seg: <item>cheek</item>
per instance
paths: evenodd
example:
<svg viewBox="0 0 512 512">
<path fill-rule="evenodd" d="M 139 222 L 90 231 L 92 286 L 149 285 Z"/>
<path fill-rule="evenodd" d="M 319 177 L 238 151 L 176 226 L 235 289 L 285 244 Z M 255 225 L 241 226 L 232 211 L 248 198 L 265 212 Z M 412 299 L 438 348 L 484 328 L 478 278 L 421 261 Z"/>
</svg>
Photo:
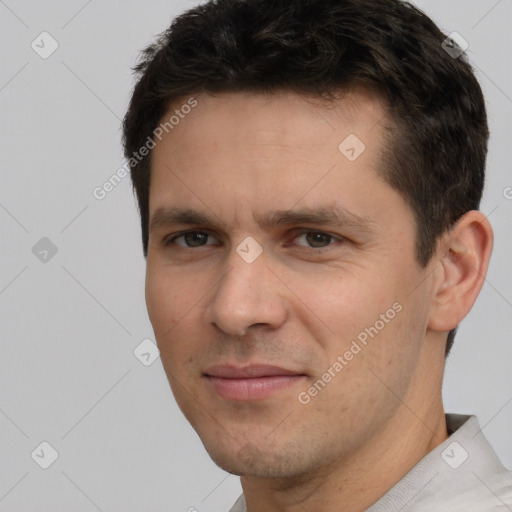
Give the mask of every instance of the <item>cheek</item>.
<svg viewBox="0 0 512 512">
<path fill-rule="evenodd" d="M 174 322 L 174 314 L 178 313 L 176 309 L 178 303 L 176 292 L 173 292 L 168 279 L 160 273 L 158 273 L 148 264 L 146 275 L 145 290 L 145 297 L 148 314 L 154 330 L 157 337 L 164 329 L 169 328 Z"/>
<path fill-rule="evenodd" d="M 167 268 L 148 264 L 146 275 L 145 292 L 145 297 L 148 314 L 160 351 L 165 353 L 173 349 L 176 344 L 171 343 L 172 340 L 180 337 L 185 324 L 194 313 L 194 305 L 200 300 L 194 295 L 195 286 L 190 286 L 175 270 L 171 271 Z"/>
<path fill-rule="evenodd" d="M 197 316 L 201 314 L 202 306 L 201 298 L 205 300 L 205 290 L 200 285 L 199 279 L 187 278 L 183 272 L 173 269 L 153 266 L 148 264 L 146 276 L 145 295 L 148 314 L 150 319 L 165 368 L 174 372 L 181 372 L 190 363 L 191 357 L 198 349 L 197 345 L 202 338 L 198 331 L 201 327 L 201 322 Z"/>
<path fill-rule="evenodd" d="M 156 257 L 152 259 L 148 258 L 145 286 L 145 298 L 150 320 L 158 326 L 168 325 L 180 321 L 185 315 L 201 298 L 205 291 L 198 276 L 171 266 L 160 263 Z"/>
<path fill-rule="evenodd" d="M 313 312 L 325 323 L 331 334 L 341 341 L 351 339 L 366 327 L 373 325 L 381 313 L 385 313 L 397 299 L 393 283 L 386 282 L 374 269 L 360 269 L 355 272 L 344 272 L 335 277 L 331 276 L 322 283 L 317 282 L 314 286 L 310 284 L 303 286 L 297 295 L 308 298 Z"/>
<path fill-rule="evenodd" d="M 343 387 L 364 389 L 366 380 L 376 378 L 370 373 L 371 368 L 379 375 L 385 376 L 397 372 L 396 366 L 401 364 L 409 365 L 416 356 L 417 347 L 410 341 L 410 337 L 417 335 L 411 324 L 418 324 L 414 306 L 405 292 L 405 270 L 400 274 L 391 272 L 389 265 L 386 273 L 368 265 L 367 268 L 358 267 L 357 271 L 345 272 L 339 276 L 319 283 L 303 283 L 296 295 L 309 298 L 307 305 L 311 307 L 303 318 L 310 318 L 313 328 L 309 327 L 324 354 L 324 365 L 331 366 L 339 356 L 343 356 L 344 373 L 345 377 L 332 387 L 333 390 L 344 381 Z"/>
</svg>

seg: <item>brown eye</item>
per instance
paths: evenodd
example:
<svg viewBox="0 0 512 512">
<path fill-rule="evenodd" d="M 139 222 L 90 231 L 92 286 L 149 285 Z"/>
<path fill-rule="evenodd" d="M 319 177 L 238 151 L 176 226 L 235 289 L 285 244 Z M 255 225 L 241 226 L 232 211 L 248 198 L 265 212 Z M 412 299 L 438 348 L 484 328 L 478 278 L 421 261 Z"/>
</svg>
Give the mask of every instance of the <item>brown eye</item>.
<svg viewBox="0 0 512 512">
<path fill-rule="evenodd" d="M 297 245 L 312 248 L 323 248 L 333 244 L 331 243 L 336 240 L 334 236 L 324 232 L 318 231 L 304 231 L 298 234 L 295 238 L 295 240 L 303 239 L 306 243 L 297 243 Z"/>
<path fill-rule="evenodd" d="M 201 231 L 190 231 L 174 237 L 165 242 L 166 247 L 168 245 L 175 244 L 186 248 L 201 247 L 199 246 L 212 245 L 207 243 L 209 240 L 210 236 L 208 233 Z M 180 240 L 180 242 L 177 241 Z"/>
</svg>

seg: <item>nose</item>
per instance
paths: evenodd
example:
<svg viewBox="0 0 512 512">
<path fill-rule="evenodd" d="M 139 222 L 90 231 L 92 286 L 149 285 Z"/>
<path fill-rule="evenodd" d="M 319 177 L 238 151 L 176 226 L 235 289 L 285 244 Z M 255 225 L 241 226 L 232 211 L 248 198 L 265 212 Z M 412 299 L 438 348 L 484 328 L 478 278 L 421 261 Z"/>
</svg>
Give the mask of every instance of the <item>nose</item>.
<svg viewBox="0 0 512 512">
<path fill-rule="evenodd" d="M 276 275 L 268 268 L 265 259 L 261 256 L 251 263 L 244 261 L 234 250 L 227 262 L 226 268 L 214 290 L 212 297 L 205 311 L 207 324 L 214 324 L 227 334 L 241 336 L 245 335 L 251 326 L 264 326 L 270 328 L 278 328 L 286 321 L 287 313 L 283 292 L 285 288 Z"/>
</svg>

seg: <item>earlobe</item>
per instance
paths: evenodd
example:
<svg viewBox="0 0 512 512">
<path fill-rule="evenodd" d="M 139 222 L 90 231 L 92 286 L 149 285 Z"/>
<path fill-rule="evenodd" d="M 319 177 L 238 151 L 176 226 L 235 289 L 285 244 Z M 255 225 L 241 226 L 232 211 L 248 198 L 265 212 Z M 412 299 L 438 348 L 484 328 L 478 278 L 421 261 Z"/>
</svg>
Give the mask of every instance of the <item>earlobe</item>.
<svg viewBox="0 0 512 512">
<path fill-rule="evenodd" d="M 439 278 L 433 289 L 432 302 L 428 328 L 435 331 L 449 331 L 457 326 L 468 313 L 475 302 L 485 280 L 493 245 L 493 232 L 488 220 L 480 211 L 472 210 L 461 217 L 454 226 L 444 237 L 438 249 Z"/>
</svg>

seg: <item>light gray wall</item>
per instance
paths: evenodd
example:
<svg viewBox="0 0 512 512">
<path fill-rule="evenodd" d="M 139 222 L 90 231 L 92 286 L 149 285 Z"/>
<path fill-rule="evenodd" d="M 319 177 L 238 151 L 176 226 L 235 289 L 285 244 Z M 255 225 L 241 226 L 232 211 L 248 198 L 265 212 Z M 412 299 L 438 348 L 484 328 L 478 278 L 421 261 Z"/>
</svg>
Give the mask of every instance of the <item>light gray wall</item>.
<svg viewBox="0 0 512 512">
<path fill-rule="evenodd" d="M 185 511 L 194 506 L 199 512 L 227 510 L 240 491 L 239 479 L 216 468 L 174 402 L 159 359 L 146 368 L 132 353 L 144 338 L 154 339 L 145 309 L 143 290 L 145 264 L 141 251 L 139 223 L 128 177 L 102 200 L 93 198 L 93 189 L 103 183 L 123 164 L 120 142 L 120 121 L 126 108 L 132 84 L 130 68 L 140 50 L 179 13 L 196 2 L 156 0 L 152 2 L 110 0 L 36 1 L 0 1 L 0 34 L 2 54 L 0 73 L 1 164 L 0 207 L 1 252 L 0 293 L 1 324 L 0 397 L 0 511 Z M 477 413 L 486 435 L 507 466 L 512 468 L 512 395 L 511 362 L 512 294 L 510 221 L 512 213 L 510 126 L 512 115 L 511 37 L 512 0 L 425 0 L 417 3 L 448 32 L 457 31 L 469 42 L 468 54 L 476 69 L 487 99 L 492 134 L 488 164 L 488 182 L 482 207 L 495 229 L 496 243 L 488 278 L 472 314 L 463 322 L 447 367 L 444 394 L 447 412 Z M 52 40 L 38 35 L 45 30 L 59 43 L 56 51 L 44 60 L 31 47 L 32 40 L 40 53 L 51 51 Z M 51 461 L 50 449 L 38 446 L 45 440 L 58 452 L 58 459 L 45 471 L 37 464 Z M 58 249 L 53 258 L 48 240 L 33 248 L 45 236 Z"/>
</svg>

